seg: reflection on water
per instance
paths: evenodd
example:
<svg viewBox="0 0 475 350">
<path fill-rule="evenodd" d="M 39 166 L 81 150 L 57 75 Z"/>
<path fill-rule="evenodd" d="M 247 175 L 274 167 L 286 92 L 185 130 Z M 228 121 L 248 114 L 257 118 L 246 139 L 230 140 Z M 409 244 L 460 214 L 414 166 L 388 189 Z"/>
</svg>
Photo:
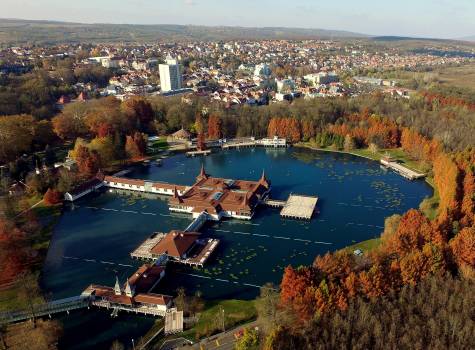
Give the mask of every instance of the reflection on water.
<svg viewBox="0 0 475 350">
<path fill-rule="evenodd" d="M 292 193 L 315 195 L 319 197 L 318 213 L 311 222 L 281 219 L 277 209 L 261 208 L 251 222 L 229 220 L 207 226 L 203 231 L 206 236 L 221 239 L 220 248 L 203 270 L 176 266 L 170 268 L 165 279 L 157 287 L 157 292 L 172 293 L 181 285 L 190 293 L 200 289 L 206 298 L 255 298 L 259 286 L 267 282 L 279 283 L 284 268 L 290 264 L 294 266 L 311 263 L 316 255 L 341 248 L 353 242 L 379 236 L 386 217 L 417 206 L 425 196 L 431 195 L 431 189 L 422 181 L 410 182 L 393 173 L 382 170 L 376 162 L 347 155 L 296 149 L 278 150 L 246 149 L 216 153 L 204 158 L 187 158 L 181 155 L 165 159 L 162 166 L 138 167 L 128 176 L 186 185 L 192 184 L 203 162 L 208 173 L 220 177 L 258 180 L 263 168 L 272 183 L 272 198 L 285 199 Z M 129 253 L 153 232 L 167 232 L 172 229 L 184 229 L 192 218 L 182 214 L 169 214 L 166 197 L 118 191 L 107 191 L 83 199 L 66 209 L 56 228 L 44 269 L 43 286 L 57 298 L 77 295 L 90 283 L 114 284 L 116 274 L 123 281 L 141 264 L 131 259 Z M 125 326 L 121 316 L 116 320 L 105 317 L 107 325 L 124 338 L 147 325 L 147 319 L 135 318 Z M 80 313 L 75 317 L 69 316 L 64 348 L 74 348 L 74 336 L 68 334 L 83 328 L 91 317 Z M 97 340 L 107 342 L 108 336 L 96 334 Z"/>
</svg>

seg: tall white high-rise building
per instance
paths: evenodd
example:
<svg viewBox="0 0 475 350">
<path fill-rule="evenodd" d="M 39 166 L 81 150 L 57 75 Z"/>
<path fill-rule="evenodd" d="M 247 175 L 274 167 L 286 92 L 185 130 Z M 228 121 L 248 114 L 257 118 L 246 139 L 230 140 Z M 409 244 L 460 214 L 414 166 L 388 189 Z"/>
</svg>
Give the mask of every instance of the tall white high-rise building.
<svg viewBox="0 0 475 350">
<path fill-rule="evenodd" d="M 182 70 L 181 66 L 176 59 L 172 59 L 169 55 L 166 60 L 166 64 L 160 64 L 159 69 L 161 88 L 161 92 L 167 92 L 182 89 Z"/>
</svg>

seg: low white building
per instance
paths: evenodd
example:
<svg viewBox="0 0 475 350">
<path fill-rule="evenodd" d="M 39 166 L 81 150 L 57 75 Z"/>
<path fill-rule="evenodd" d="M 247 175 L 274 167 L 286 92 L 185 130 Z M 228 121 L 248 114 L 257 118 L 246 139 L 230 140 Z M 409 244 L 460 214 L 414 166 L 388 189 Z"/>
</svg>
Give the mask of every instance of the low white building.
<svg viewBox="0 0 475 350">
<path fill-rule="evenodd" d="M 286 147 L 287 145 L 286 139 L 284 138 L 280 138 L 277 136 L 272 137 L 274 138 L 264 138 L 257 141 L 257 143 L 265 147 L 272 147 L 276 148 L 281 147 Z"/>
</svg>

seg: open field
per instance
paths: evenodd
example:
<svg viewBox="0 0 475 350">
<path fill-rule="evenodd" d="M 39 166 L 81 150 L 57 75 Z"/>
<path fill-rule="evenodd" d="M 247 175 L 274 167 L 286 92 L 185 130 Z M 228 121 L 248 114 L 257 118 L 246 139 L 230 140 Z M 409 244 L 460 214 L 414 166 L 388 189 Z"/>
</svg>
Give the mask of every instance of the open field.
<svg viewBox="0 0 475 350">
<path fill-rule="evenodd" d="M 217 302 L 211 302 L 207 305 L 207 309 L 203 312 L 201 314 L 197 323 L 192 329 L 186 331 L 181 335 L 194 340 L 195 337 L 201 337 L 217 333 L 222 331 L 219 321 L 221 316 L 219 315 L 224 309 L 225 323 L 225 328 L 229 329 L 238 325 L 254 319 L 257 317 L 257 312 L 253 300 L 248 301 L 244 300 L 225 300 Z"/>
<path fill-rule="evenodd" d="M 447 67 L 436 71 L 438 74 L 438 78 L 441 84 L 443 85 L 461 88 L 465 89 L 469 89 L 475 92 L 475 63 L 474 63 L 456 67 Z"/>
<path fill-rule="evenodd" d="M 375 239 L 371 239 L 357 243 L 354 244 L 350 246 L 343 248 L 343 250 L 352 253 L 355 251 L 353 250 L 359 249 L 363 251 L 363 253 L 365 253 L 373 250 L 377 248 L 378 248 L 381 243 L 381 239 L 379 238 L 373 238 Z"/>
</svg>

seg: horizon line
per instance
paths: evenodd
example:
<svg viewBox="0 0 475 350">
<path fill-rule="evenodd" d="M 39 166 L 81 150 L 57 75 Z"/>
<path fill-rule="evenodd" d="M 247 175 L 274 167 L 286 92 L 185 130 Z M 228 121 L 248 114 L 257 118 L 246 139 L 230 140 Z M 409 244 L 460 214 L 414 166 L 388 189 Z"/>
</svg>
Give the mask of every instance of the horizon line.
<svg viewBox="0 0 475 350">
<path fill-rule="evenodd" d="M 302 27 L 279 25 L 281 26 L 258 26 L 236 25 L 217 24 L 213 25 L 196 24 L 190 23 L 186 24 L 170 23 L 138 23 L 116 22 L 79 22 L 57 19 L 37 19 L 13 17 L 0 17 L 0 20 L 14 20 L 34 22 L 47 22 L 82 25 L 117 25 L 140 26 L 191 26 L 209 28 L 217 28 L 221 27 L 228 28 L 266 29 L 280 28 L 285 29 L 310 30 L 318 30 L 330 32 L 335 32 L 346 33 L 368 38 L 376 38 L 385 37 L 392 38 L 434 40 L 459 41 L 474 42 L 469 39 L 475 40 L 475 35 L 453 38 L 447 38 L 423 36 L 411 35 L 385 34 L 370 34 L 344 29 L 333 29 L 313 27 Z M 351 35 L 345 38 L 352 38 Z"/>
</svg>

